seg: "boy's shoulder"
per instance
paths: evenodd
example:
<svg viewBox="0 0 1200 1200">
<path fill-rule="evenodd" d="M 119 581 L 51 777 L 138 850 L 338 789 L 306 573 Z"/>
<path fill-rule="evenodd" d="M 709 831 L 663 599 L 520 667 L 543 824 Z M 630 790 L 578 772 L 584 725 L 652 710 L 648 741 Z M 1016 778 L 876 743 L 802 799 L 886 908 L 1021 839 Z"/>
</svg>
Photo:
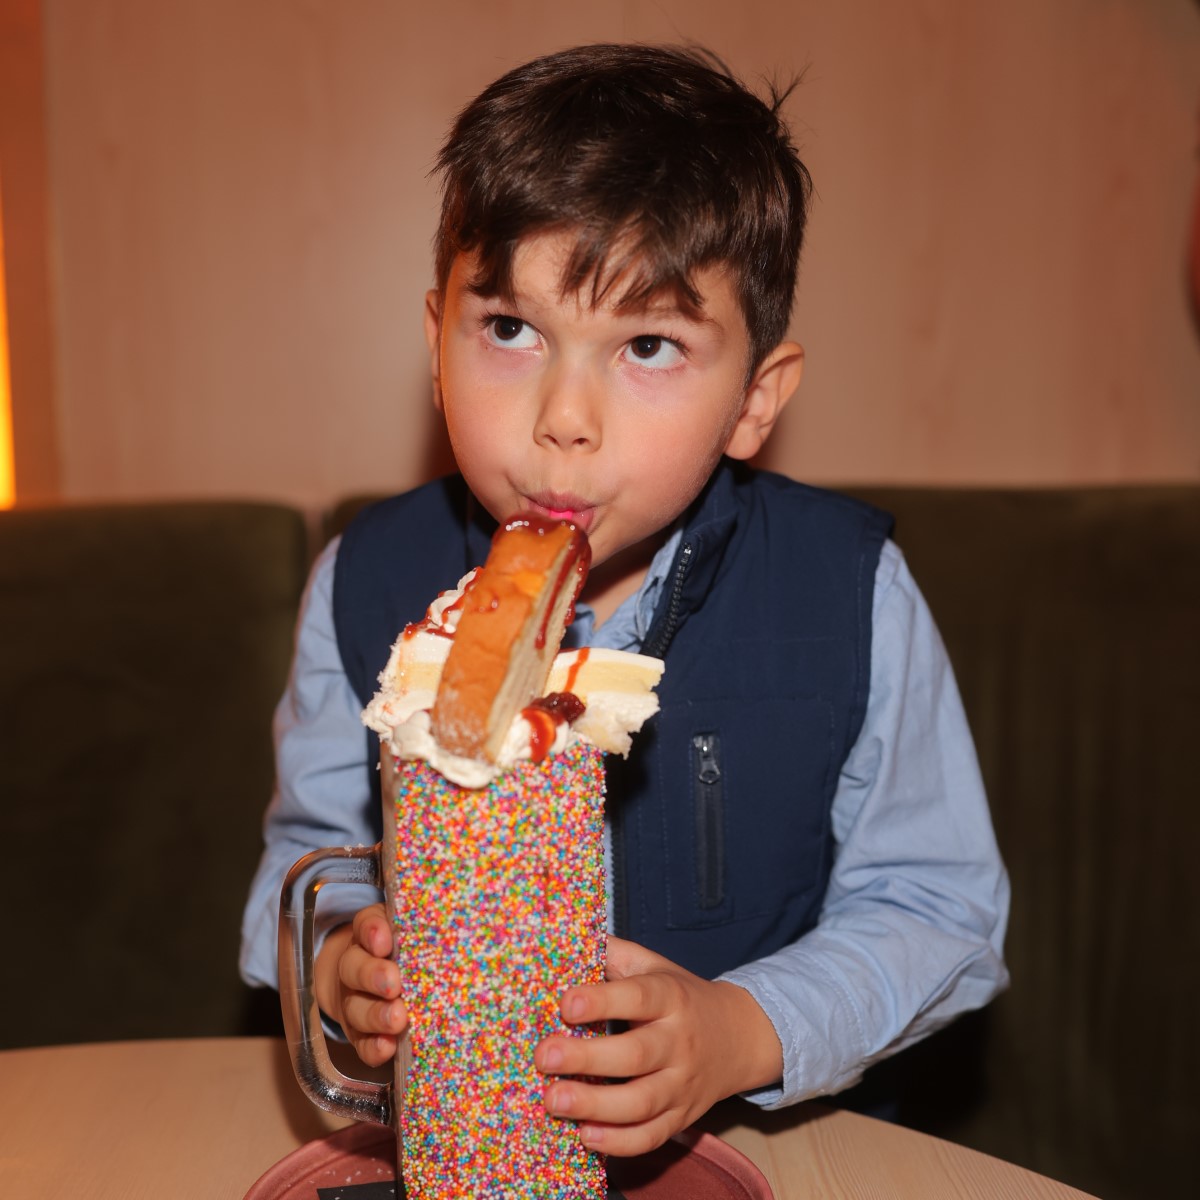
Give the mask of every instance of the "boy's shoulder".
<svg viewBox="0 0 1200 1200">
<path fill-rule="evenodd" d="M 495 524 L 470 493 L 461 475 L 453 474 L 432 480 L 407 491 L 371 502 L 360 508 L 344 527 L 338 559 L 349 561 L 361 555 L 378 555 L 382 547 L 403 545 L 406 558 L 440 557 L 448 552 L 456 558 L 464 553 L 486 553 Z"/>
<path fill-rule="evenodd" d="M 869 617 L 871 582 L 892 523 L 889 515 L 857 499 L 728 460 L 719 466 L 684 527 L 667 615 L 653 626 L 646 642 L 653 647 L 675 635 L 674 614 L 705 612 L 717 624 L 746 625 L 745 613 L 754 611 L 748 624 L 770 636 L 801 611 L 823 628 L 837 628 L 852 612 Z M 790 604 L 778 604 L 779 596 L 791 597 Z"/>
<path fill-rule="evenodd" d="M 699 519 L 719 520 L 745 513 L 769 519 L 774 515 L 781 517 L 788 523 L 818 521 L 856 530 L 868 528 L 889 537 L 894 522 L 890 514 L 864 501 L 838 491 L 801 482 L 779 473 L 730 461 L 723 465 L 714 476 L 698 514 Z"/>
<path fill-rule="evenodd" d="M 427 515 L 453 521 L 461 518 L 466 510 L 469 494 L 461 475 L 453 474 L 434 479 L 403 492 L 360 502 L 345 526 L 345 532 L 369 530 L 418 515 Z"/>
<path fill-rule="evenodd" d="M 867 502 L 832 488 L 806 483 L 776 472 L 759 468 L 750 468 L 757 487 L 782 497 L 788 497 L 801 502 L 827 504 L 849 512 L 865 513 L 882 511 Z"/>
</svg>

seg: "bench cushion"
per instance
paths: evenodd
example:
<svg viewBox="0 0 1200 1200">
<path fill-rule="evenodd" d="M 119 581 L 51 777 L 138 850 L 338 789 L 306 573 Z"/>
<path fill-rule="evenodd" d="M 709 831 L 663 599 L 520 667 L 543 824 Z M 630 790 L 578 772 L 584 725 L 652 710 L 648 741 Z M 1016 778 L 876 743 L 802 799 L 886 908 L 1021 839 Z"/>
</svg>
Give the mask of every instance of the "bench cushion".
<svg viewBox="0 0 1200 1200">
<path fill-rule="evenodd" d="M 261 842 L 259 830 L 273 775 L 269 720 L 285 682 L 307 554 L 305 523 L 301 513 L 275 505 L 204 502 L 18 510 L 0 514 L 0 839 L 6 850 L 2 879 L 8 960 L 16 974 L 3 991 L 0 1039 L 9 1046 L 116 1038 L 234 1033 L 246 1027 L 249 1000 L 236 972 L 240 915 Z"/>
</svg>

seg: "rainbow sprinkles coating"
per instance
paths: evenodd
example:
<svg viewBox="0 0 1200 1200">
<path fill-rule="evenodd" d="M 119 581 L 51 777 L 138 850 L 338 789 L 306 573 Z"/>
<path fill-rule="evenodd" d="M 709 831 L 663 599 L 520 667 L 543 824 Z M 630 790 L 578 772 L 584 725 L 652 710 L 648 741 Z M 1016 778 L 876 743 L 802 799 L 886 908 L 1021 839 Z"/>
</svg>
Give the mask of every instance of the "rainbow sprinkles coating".
<svg viewBox="0 0 1200 1200">
<path fill-rule="evenodd" d="M 607 1195 L 604 1159 L 582 1146 L 575 1123 L 548 1115 L 542 1099 L 545 1080 L 533 1065 L 533 1048 L 550 1033 L 595 1037 L 601 1030 L 567 1026 L 558 1013 L 558 999 L 566 988 L 603 979 L 606 913 L 603 855 L 603 754 L 583 742 L 538 763 L 520 763 L 481 789 L 460 788 L 422 761 L 394 761 L 394 906 L 397 952 L 410 1019 L 411 1059 L 403 1101 L 403 1173 L 409 1200 L 455 1197 L 494 1200 L 597 1200 Z"/>
</svg>

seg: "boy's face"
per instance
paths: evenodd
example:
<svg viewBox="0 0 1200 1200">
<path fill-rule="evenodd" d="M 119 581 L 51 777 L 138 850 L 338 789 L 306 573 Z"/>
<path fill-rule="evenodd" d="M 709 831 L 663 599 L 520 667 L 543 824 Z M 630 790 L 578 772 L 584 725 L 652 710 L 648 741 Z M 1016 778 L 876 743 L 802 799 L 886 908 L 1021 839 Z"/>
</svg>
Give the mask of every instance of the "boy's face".
<svg viewBox="0 0 1200 1200">
<path fill-rule="evenodd" d="M 451 268 L 444 295 L 429 293 L 426 316 L 438 405 L 443 411 L 456 460 L 474 495 L 498 521 L 523 511 L 572 520 L 588 533 L 595 567 L 626 550 L 643 571 L 665 531 L 699 493 L 723 453 L 746 459 L 758 450 L 799 378 L 802 350 L 789 342 L 776 348 L 745 387 L 749 336 L 731 284 L 719 270 L 700 272 L 694 282 L 705 300 L 700 316 L 687 316 L 666 296 L 637 311 L 619 311 L 609 302 L 591 309 L 582 296 L 560 297 L 561 266 L 574 241 L 566 234 L 544 234 L 526 240 L 514 256 L 512 301 L 476 294 L 469 286 L 477 266 L 472 255 L 460 255 Z"/>
</svg>

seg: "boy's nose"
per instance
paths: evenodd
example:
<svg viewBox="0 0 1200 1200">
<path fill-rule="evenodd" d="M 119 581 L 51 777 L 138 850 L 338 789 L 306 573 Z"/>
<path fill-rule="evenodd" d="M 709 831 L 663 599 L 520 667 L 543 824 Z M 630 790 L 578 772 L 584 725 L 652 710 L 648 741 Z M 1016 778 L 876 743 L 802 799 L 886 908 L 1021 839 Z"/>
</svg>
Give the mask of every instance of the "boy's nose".
<svg viewBox="0 0 1200 1200">
<path fill-rule="evenodd" d="M 534 439 L 541 446 L 566 451 L 593 451 L 599 448 L 601 436 L 600 399 L 588 382 L 575 376 L 566 377 L 564 373 L 548 380 L 541 398 L 534 429 Z"/>
</svg>

